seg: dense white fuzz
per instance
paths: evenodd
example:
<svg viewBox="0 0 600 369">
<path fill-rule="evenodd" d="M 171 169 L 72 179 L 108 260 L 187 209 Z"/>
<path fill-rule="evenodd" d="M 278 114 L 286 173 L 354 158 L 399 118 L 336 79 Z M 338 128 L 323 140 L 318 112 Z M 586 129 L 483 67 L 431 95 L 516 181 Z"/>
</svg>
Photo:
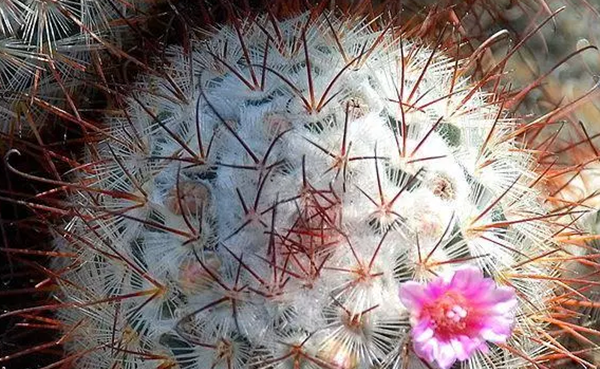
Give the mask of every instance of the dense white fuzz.
<svg viewBox="0 0 600 369">
<path fill-rule="evenodd" d="M 462 68 L 444 50 L 395 34 L 396 30 L 374 31 L 360 21 L 325 15 L 312 19 L 306 14 L 279 22 L 263 16 L 221 28 L 194 42 L 190 59 L 180 47 L 168 49 L 170 78 L 143 75 L 124 115 L 105 118 L 107 138 L 89 151 L 95 161 L 75 180 L 91 188 L 71 197 L 80 214 L 61 236 L 60 249 L 80 256 L 63 278 L 60 299 L 86 305 L 61 312 L 61 318 L 70 325 L 84 319 L 84 328 L 73 350 L 96 347 L 106 356 L 103 362 L 93 350 L 80 367 L 102 369 L 121 359 L 131 368 L 143 368 L 141 357 L 192 369 L 213 368 L 419 368 L 423 364 L 408 350 L 408 316 L 397 295 L 400 283 L 409 279 L 428 280 L 440 273 L 468 265 L 477 265 L 498 282 L 516 288 L 520 301 L 513 351 L 494 348 L 486 355 L 477 355 L 465 365 L 472 368 L 515 368 L 528 363 L 525 358 L 545 351 L 535 334 L 545 327 L 542 319 L 535 319 L 557 286 L 518 275 L 553 276 L 557 266 L 551 262 L 528 262 L 557 248 L 552 236 L 562 230 L 530 185 L 535 179 L 530 159 L 510 136 L 517 122 L 506 117 L 495 97 L 483 91 L 454 68 Z"/>
</svg>

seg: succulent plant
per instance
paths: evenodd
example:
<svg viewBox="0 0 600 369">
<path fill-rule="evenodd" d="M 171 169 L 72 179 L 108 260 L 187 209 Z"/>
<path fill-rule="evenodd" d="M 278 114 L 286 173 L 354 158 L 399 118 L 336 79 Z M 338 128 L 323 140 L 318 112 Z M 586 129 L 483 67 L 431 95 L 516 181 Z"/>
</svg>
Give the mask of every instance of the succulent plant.
<svg viewBox="0 0 600 369">
<path fill-rule="evenodd" d="M 594 283 L 584 276 L 564 276 L 563 262 L 586 260 L 579 241 L 586 238 L 576 222 L 584 211 L 575 205 L 557 206 L 548 201 L 547 169 L 522 142 L 522 134 L 543 124 L 512 115 L 505 107 L 512 97 L 498 80 L 503 64 L 499 63 L 478 80 L 470 75 L 481 50 L 462 60 L 455 57 L 458 44 L 441 37 L 433 44 L 392 23 L 380 24 L 321 10 L 283 18 L 270 14 L 237 17 L 193 40 L 190 47 L 169 46 L 163 73 L 141 75 L 131 87 L 122 112 L 105 116 L 101 139 L 87 145 L 80 166 L 71 173 L 71 181 L 44 180 L 70 189 L 63 213 L 71 217 L 56 233 L 51 272 L 58 285 L 54 304 L 16 310 L 3 316 L 52 310 L 67 353 L 64 361 L 76 368 L 314 368 L 450 368 L 456 361 L 469 368 L 548 368 L 565 358 L 590 367 L 583 354 L 570 351 L 561 344 L 558 336 L 582 332 L 564 308 L 580 304 L 581 291 Z"/>
<path fill-rule="evenodd" d="M 0 2 L 0 91 L 2 98 L 0 105 L 0 132 L 20 134 L 34 126 L 38 129 L 49 115 L 49 109 L 43 107 L 44 103 L 70 110 L 75 106 L 82 108 L 78 97 L 90 87 L 83 80 L 91 75 L 94 64 L 100 63 L 98 56 L 101 51 L 114 51 L 124 44 L 133 32 L 129 26 L 154 4 L 160 1 L 133 0 L 5 0 Z M 42 103 L 34 103 L 37 98 Z"/>
</svg>

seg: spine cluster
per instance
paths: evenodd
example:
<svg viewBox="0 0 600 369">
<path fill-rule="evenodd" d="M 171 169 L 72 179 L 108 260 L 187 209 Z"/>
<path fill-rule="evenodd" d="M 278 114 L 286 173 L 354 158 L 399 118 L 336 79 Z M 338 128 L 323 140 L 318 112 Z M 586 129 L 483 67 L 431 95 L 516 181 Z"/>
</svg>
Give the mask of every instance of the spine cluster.
<svg viewBox="0 0 600 369">
<path fill-rule="evenodd" d="M 98 55 L 107 49 L 113 52 L 119 48 L 132 30 L 128 28 L 134 22 L 134 17 L 149 7 L 150 2 L 143 0 L 0 0 L 0 93 L 2 97 L 0 104 L 0 134 L 13 133 L 38 129 L 48 117 L 47 106 L 55 106 L 60 109 L 74 110 L 79 97 L 78 93 L 88 88 L 83 80 L 91 75 L 90 71 L 102 63 Z"/>
</svg>

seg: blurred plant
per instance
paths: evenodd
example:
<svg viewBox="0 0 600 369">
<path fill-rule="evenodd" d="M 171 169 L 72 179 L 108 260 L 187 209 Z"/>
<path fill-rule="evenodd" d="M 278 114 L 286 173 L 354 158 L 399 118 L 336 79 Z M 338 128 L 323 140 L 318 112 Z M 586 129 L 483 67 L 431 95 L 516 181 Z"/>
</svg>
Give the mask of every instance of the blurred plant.
<svg viewBox="0 0 600 369">
<path fill-rule="evenodd" d="M 511 83 L 524 98 L 514 107 L 527 114 L 534 114 L 544 117 L 551 117 L 555 124 L 547 124 L 527 133 L 526 140 L 530 148 L 541 152 L 539 162 L 547 168 L 548 201 L 559 207 L 568 204 L 580 203 L 583 208 L 598 211 L 600 207 L 600 195 L 597 177 L 600 173 L 598 145 L 600 136 L 600 108 L 596 93 L 600 68 L 600 54 L 597 48 L 600 32 L 600 2 L 581 0 L 574 2 L 559 0 L 528 0 L 505 4 L 504 16 L 505 24 L 519 34 L 535 28 L 552 12 L 558 13 L 548 26 L 541 27 L 537 33 L 527 40 L 519 51 L 519 56 L 508 61 L 507 68 L 513 71 L 510 77 Z M 595 211 L 590 211 L 583 221 L 588 229 L 597 229 Z M 508 51 L 500 42 L 495 54 L 502 56 Z M 488 24 L 494 21 L 488 18 Z"/>
</svg>

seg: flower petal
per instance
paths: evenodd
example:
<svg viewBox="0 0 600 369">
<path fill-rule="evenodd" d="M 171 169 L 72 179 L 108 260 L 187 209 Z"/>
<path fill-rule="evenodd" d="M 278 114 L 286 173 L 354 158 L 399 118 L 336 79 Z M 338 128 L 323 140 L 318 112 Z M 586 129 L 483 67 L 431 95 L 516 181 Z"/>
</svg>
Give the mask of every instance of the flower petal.
<svg viewBox="0 0 600 369">
<path fill-rule="evenodd" d="M 437 356 L 436 355 L 436 360 L 438 364 L 441 369 L 449 369 L 454 363 L 457 359 L 457 355 L 451 343 L 452 342 L 441 342 L 439 352 Z"/>
<path fill-rule="evenodd" d="M 487 341 L 494 343 L 505 343 L 508 338 L 508 335 L 496 332 L 492 329 L 487 328 L 489 329 L 483 329 L 481 332 L 481 337 Z"/>
<path fill-rule="evenodd" d="M 485 344 L 481 339 L 477 338 L 472 338 L 465 335 L 461 335 L 458 339 L 463 347 L 469 358 L 470 357 L 478 350 L 483 346 L 485 346 Z"/>
<path fill-rule="evenodd" d="M 418 356 L 429 363 L 433 363 L 438 355 L 439 349 L 439 342 L 434 336 L 432 338 L 424 342 L 419 342 L 413 341 L 413 347 L 416 354 Z"/>
<path fill-rule="evenodd" d="M 423 286 L 419 283 L 412 281 L 408 281 L 403 283 L 400 287 L 399 296 L 401 301 L 407 309 L 412 310 L 413 313 L 418 313 L 421 309 L 424 303 L 427 299 L 424 293 Z"/>
<path fill-rule="evenodd" d="M 493 308 L 495 312 L 502 314 L 510 314 L 514 315 L 515 309 L 518 303 L 514 289 L 507 287 L 500 287 L 495 290 L 492 295 L 489 299 L 490 303 L 494 305 Z"/>
<path fill-rule="evenodd" d="M 455 352 L 456 356 L 458 360 L 463 361 L 469 358 L 471 354 L 467 351 L 467 347 L 457 338 L 452 338 L 450 342 Z"/>
<path fill-rule="evenodd" d="M 423 342 L 433 337 L 434 331 L 432 326 L 430 320 L 427 319 L 419 321 L 418 325 L 413 328 L 412 333 L 413 340 L 419 342 Z"/>
<path fill-rule="evenodd" d="M 466 267 L 456 271 L 450 282 L 450 287 L 460 290 L 465 290 L 469 289 L 474 286 L 479 287 L 480 282 L 483 280 L 483 276 L 482 271 L 475 267 Z"/>
</svg>

